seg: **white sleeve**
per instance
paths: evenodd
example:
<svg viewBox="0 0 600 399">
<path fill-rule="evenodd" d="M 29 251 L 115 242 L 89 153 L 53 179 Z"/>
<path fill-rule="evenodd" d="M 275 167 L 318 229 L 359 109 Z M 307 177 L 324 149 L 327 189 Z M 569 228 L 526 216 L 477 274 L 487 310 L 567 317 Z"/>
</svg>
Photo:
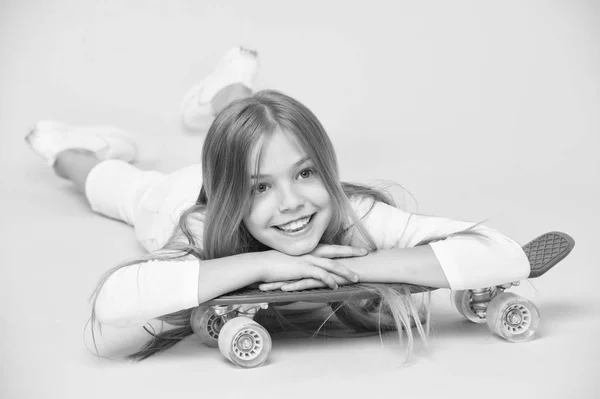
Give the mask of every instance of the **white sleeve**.
<svg viewBox="0 0 600 399">
<path fill-rule="evenodd" d="M 105 282 L 96 298 L 95 311 L 98 320 L 103 324 L 114 326 L 120 326 L 143 325 L 148 321 L 160 316 L 192 307 L 198 306 L 198 282 L 200 267 L 200 260 L 191 255 L 173 260 L 154 260 L 123 267 L 114 272 Z M 193 233 L 197 246 L 201 246 L 203 242 L 204 214 L 196 214 L 188 220 L 188 229 Z M 188 242 L 179 229 L 173 240 L 184 242 Z"/>
<path fill-rule="evenodd" d="M 96 317 L 103 324 L 114 326 L 122 326 L 141 325 L 152 319 L 166 314 L 193 307 L 198 306 L 198 294 L 199 260 L 195 259 L 180 261 L 150 261 L 121 268 L 114 272 L 106 281 L 102 287 L 96 299 L 95 308 Z"/>
<path fill-rule="evenodd" d="M 413 247 L 426 240 L 437 239 L 441 240 L 429 244 L 436 256 L 452 289 L 467 289 L 487 287 L 525 279 L 529 276 L 530 268 L 528 258 L 518 243 L 496 231 L 481 224 L 471 230 L 480 234 L 458 233 L 475 225 L 475 222 L 458 221 L 440 217 L 412 214 L 378 201 L 369 200 L 364 198 L 350 200 L 359 217 L 363 216 L 361 222 L 373 238 L 378 249 L 389 248 L 402 248 Z M 351 245 L 365 246 L 365 241 L 354 228 Z"/>
</svg>

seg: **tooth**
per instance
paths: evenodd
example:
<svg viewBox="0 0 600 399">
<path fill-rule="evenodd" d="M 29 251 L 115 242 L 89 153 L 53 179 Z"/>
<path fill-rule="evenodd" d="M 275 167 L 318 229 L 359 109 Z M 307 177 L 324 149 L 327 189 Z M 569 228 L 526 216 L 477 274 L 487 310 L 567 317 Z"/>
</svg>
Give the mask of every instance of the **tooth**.
<svg viewBox="0 0 600 399">
<path fill-rule="evenodd" d="M 307 217 L 300 220 L 286 224 L 287 225 L 280 226 L 281 229 L 286 231 L 299 229 L 300 227 L 304 227 L 308 222 L 310 218 L 311 217 Z"/>
</svg>

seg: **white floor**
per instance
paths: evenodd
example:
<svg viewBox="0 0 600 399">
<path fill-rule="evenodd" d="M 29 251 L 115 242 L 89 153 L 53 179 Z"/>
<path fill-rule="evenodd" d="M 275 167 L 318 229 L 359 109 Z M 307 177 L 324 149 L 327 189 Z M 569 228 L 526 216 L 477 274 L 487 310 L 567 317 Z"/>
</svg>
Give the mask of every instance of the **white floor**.
<svg viewBox="0 0 600 399">
<path fill-rule="evenodd" d="M 598 163 L 600 127 L 600 8 L 593 2 L 504 2 L 495 6 L 475 1 L 433 2 L 301 2 L 129 2 L 60 0 L 55 2 L 27 0 L 0 2 L 0 233 L 4 239 L 0 255 L 0 352 L 2 356 L 1 398 L 159 397 L 188 395 L 249 398 L 402 395 L 407 398 L 480 396 L 491 397 L 595 398 L 600 394 L 598 336 L 600 329 L 599 261 L 595 252 L 600 194 Z M 485 326 L 468 323 L 450 307 L 448 290 L 434 293 L 433 330 L 428 349 L 418 344 L 412 361 L 404 366 L 403 347 L 391 337 L 351 339 L 289 339 L 276 341 L 267 366 L 252 370 L 234 369 L 220 354 L 191 339 L 165 353 L 137 364 L 99 358 L 85 347 L 84 329 L 90 310 L 87 300 L 102 273 L 123 259 L 141 254 L 129 227 L 90 212 L 84 200 L 28 150 L 22 138 L 38 119 L 54 119 L 77 124 L 112 124 L 140 133 L 145 159 L 141 166 L 169 171 L 198 160 L 203 137 L 182 131 L 178 117 L 179 103 L 188 88 L 207 73 L 228 48 L 239 43 L 260 50 L 262 63 L 257 88 L 277 88 L 303 101 L 319 116 L 336 146 L 344 180 L 396 180 L 418 199 L 418 212 L 468 220 L 491 219 L 487 224 L 524 244 L 543 232 L 557 230 L 569 233 L 578 242 L 573 253 L 550 273 L 516 290 L 536 302 L 542 317 L 538 338 L 526 344 L 512 344 L 490 335 Z M 114 354 L 140 344 L 145 336 L 138 331 L 107 329 L 100 348 Z M 416 212 L 416 204 L 407 196 L 407 208 Z"/>
</svg>

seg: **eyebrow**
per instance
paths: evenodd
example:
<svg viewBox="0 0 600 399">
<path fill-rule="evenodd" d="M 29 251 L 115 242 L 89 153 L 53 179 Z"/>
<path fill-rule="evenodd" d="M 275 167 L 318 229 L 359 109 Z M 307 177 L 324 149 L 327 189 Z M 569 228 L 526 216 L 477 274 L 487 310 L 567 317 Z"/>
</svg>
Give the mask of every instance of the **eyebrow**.
<svg viewBox="0 0 600 399">
<path fill-rule="evenodd" d="M 309 157 L 305 157 L 299 160 L 300 161 L 295 162 L 292 168 L 295 168 L 310 160 L 310 158 Z M 268 177 L 270 177 L 270 175 L 262 174 L 258 174 L 260 175 L 250 175 L 251 179 L 258 179 Z"/>
</svg>

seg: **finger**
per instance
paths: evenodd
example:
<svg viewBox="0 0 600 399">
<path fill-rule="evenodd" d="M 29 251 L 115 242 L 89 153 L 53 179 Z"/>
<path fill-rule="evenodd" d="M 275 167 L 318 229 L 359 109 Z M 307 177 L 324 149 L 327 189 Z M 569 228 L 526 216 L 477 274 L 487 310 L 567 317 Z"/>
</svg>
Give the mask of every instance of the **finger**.
<svg viewBox="0 0 600 399">
<path fill-rule="evenodd" d="M 290 283 L 286 281 L 287 282 L 277 282 L 263 283 L 258 286 L 259 290 L 263 291 L 267 291 L 279 289 L 284 285 Z"/>
<path fill-rule="evenodd" d="M 339 245 L 320 245 L 313 251 L 312 255 L 328 258 L 334 258 L 355 257 L 364 256 L 368 254 L 368 250 L 364 248 L 355 247 L 351 246 Z"/>
<path fill-rule="evenodd" d="M 336 289 L 338 286 L 332 274 L 327 271 L 323 268 L 316 266 L 311 266 L 309 270 L 309 274 L 305 277 L 315 279 L 321 281 L 331 288 Z"/>
<path fill-rule="evenodd" d="M 316 279 L 309 278 L 285 283 L 279 288 L 283 291 L 293 291 L 310 289 L 327 287 L 327 285 L 321 281 Z M 342 285 L 347 285 L 354 283 L 343 277 L 335 275 L 331 275 L 339 286 Z"/>
<path fill-rule="evenodd" d="M 353 271 L 347 267 L 341 262 L 336 260 L 324 258 L 316 258 L 314 264 L 334 274 L 347 279 L 353 282 L 358 282 L 358 275 Z"/>
<path fill-rule="evenodd" d="M 335 279 L 337 284 L 340 285 L 344 285 L 355 284 L 355 282 L 348 279 L 347 278 L 335 275 L 334 274 L 334 279 Z"/>
<path fill-rule="evenodd" d="M 305 279 L 290 283 L 284 284 L 281 288 L 282 291 L 294 291 L 311 289 L 327 287 L 327 285 L 321 281 L 316 279 L 308 278 L 310 279 Z"/>
<path fill-rule="evenodd" d="M 338 275 L 347 279 L 353 282 L 358 282 L 359 276 L 353 271 L 344 265 L 340 262 L 332 259 L 313 257 L 312 261 L 314 265 L 326 270 L 331 273 Z"/>
</svg>

